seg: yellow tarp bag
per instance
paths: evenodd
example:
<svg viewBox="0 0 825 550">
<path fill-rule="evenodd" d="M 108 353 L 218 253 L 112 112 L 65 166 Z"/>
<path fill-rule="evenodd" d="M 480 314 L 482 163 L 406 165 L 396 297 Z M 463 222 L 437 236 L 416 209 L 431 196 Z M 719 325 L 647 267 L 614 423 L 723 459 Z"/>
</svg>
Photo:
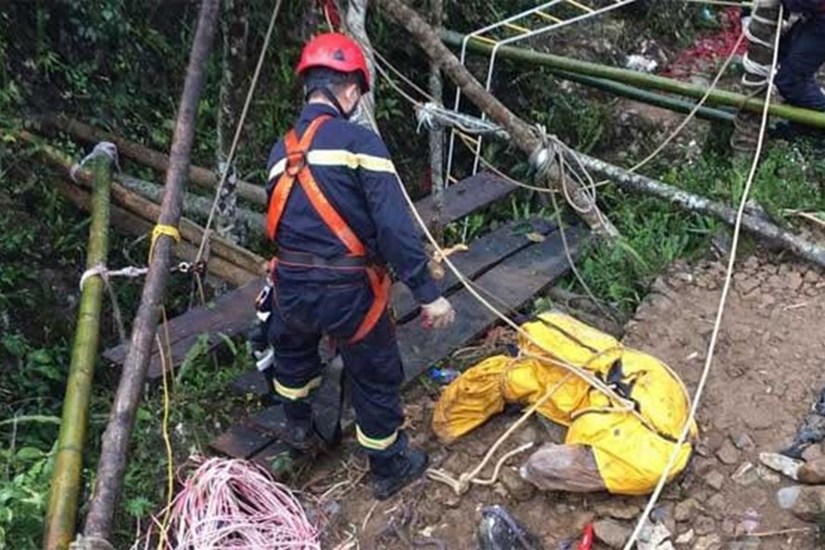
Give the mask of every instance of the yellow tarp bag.
<svg viewBox="0 0 825 550">
<path fill-rule="evenodd" d="M 623 346 L 615 339 L 563 313 L 549 312 L 522 327 L 541 347 L 521 336 L 519 357 L 495 356 L 471 368 L 446 388 L 436 407 L 433 423 L 434 430 L 443 441 L 450 442 L 467 433 L 501 411 L 508 402 L 532 404 L 545 395 L 549 388 L 556 388 L 549 400 L 538 409 L 539 413 L 556 422 L 569 427 L 565 443 L 591 446 L 604 483 L 611 493 L 634 495 L 648 493 L 654 488 L 666 465 L 689 411 L 688 397 L 681 382 L 664 363 L 649 355 Z M 592 373 L 634 402 L 643 421 L 630 412 L 616 408 L 605 395 L 559 364 L 570 364 Z M 689 441 L 679 451 L 677 462 L 671 473 L 671 479 L 685 468 L 692 449 Z M 691 424 L 691 435 L 696 436 L 696 425 Z"/>
</svg>

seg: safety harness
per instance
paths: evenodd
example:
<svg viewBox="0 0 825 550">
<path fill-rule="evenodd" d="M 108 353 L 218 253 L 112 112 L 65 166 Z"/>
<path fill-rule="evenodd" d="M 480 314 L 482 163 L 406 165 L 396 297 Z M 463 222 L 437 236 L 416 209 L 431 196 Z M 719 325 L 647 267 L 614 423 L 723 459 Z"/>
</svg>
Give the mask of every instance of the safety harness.
<svg viewBox="0 0 825 550">
<path fill-rule="evenodd" d="M 362 340 L 375 326 L 388 305 L 391 282 L 389 275 L 382 267 L 368 262 L 366 247 L 325 196 L 314 178 L 308 163 L 308 152 L 318 130 L 331 116 L 323 115 L 312 121 L 300 140 L 294 128 L 287 133 L 284 139 L 286 155 L 286 167 L 275 186 L 270 199 L 267 218 L 267 236 L 274 241 L 277 235 L 278 227 L 293 185 L 297 181 L 305 193 L 314 209 L 328 227 L 348 250 L 348 255 L 339 259 L 327 260 L 307 253 L 281 251 L 271 264 L 273 276 L 278 263 L 295 264 L 334 269 L 341 268 L 361 267 L 365 270 L 374 296 L 373 301 L 363 320 L 349 341 L 350 345 Z"/>
</svg>

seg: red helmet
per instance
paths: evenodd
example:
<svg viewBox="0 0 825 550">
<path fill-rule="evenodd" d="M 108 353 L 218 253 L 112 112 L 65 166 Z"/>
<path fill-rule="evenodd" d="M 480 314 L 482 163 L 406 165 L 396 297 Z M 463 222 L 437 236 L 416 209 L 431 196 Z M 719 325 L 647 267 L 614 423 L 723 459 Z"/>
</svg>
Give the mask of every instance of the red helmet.
<svg viewBox="0 0 825 550">
<path fill-rule="evenodd" d="M 359 45 L 352 39 L 340 33 L 326 33 L 317 36 L 308 42 L 303 49 L 296 71 L 300 76 L 308 69 L 315 67 L 322 67 L 345 73 L 357 72 L 361 75 L 365 88 L 363 92 L 370 91 L 370 78 L 365 56 Z"/>
</svg>

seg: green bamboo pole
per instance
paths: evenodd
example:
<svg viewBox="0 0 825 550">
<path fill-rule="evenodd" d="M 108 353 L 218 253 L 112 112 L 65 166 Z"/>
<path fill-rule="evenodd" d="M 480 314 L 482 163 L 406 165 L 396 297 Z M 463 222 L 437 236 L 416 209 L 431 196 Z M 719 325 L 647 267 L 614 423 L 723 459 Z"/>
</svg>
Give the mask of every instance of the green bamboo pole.
<svg viewBox="0 0 825 550">
<path fill-rule="evenodd" d="M 510 46 L 500 46 L 497 51 L 497 57 L 537 64 L 568 72 L 621 82 L 647 89 L 652 89 L 700 99 L 708 92 L 706 88 L 659 76 L 569 58 Z M 774 116 L 805 125 L 825 129 L 825 113 L 783 104 L 772 103 L 769 108 L 769 113 Z M 764 106 L 764 100 L 757 97 L 751 98 L 741 94 L 717 89 L 708 94 L 707 104 L 728 106 L 753 112 L 761 112 Z M 465 35 L 451 31 L 443 30 L 440 34 L 443 41 L 452 47 L 461 47 Z M 467 44 L 468 52 L 491 54 L 493 47 L 490 43 L 470 39 Z"/>
<path fill-rule="evenodd" d="M 687 114 L 691 112 L 696 105 L 692 102 L 679 98 L 667 96 L 610 80 L 597 78 L 561 70 L 550 69 L 551 73 L 561 78 L 605 91 L 620 96 L 675 112 Z M 705 120 L 720 122 L 732 123 L 735 118 L 735 114 L 726 110 L 710 108 L 703 106 L 697 110 L 696 117 Z"/>
<path fill-rule="evenodd" d="M 74 536 L 76 523 L 78 498 L 82 482 L 81 475 L 84 443 L 88 419 L 88 411 L 95 361 L 98 353 L 100 317 L 104 287 L 104 281 L 99 277 L 88 277 L 83 286 L 64 402 L 53 476 L 51 486 L 43 548 L 48 550 L 67 549 Z M 89 159 L 93 163 L 94 185 L 92 196 L 92 214 L 86 265 L 87 269 L 106 264 L 108 252 L 108 232 L 110 212 L 110 196 L 113 159 L 104 153 L 97 153 Z"/>
</svg>

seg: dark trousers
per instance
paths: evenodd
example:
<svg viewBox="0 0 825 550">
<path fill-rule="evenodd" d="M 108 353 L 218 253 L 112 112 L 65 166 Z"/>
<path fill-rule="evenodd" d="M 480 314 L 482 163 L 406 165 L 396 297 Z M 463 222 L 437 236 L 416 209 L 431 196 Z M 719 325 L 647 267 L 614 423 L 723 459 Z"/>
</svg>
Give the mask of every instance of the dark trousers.
<svg viewBox="0 0 825 550">
<path fill-rule="evenodd" d="M 400 388 L 404 374 L 393 324 L 387 311 L 368 335 L 356 343 L 348 342 L 361 323 L 373 300 L 373 293 L 365 277 L 355 276 L 347 282 L 331 284 L 312 281 L 312 277 L 296 277 L 280 273 L 275 284 L 274 305 L 268 336 L 275 352 L 274 389 L 285 401 L 285 411 L 290 420 L 300 422 L 310 420 L 309 394 L 320 382 L 323 367 L 317 348 L 323 335 L 333 337 L 343 358 L 346 377 L 350 385 L 351 400 L 356 416 L 356 434 L 359 442 L 371 456 L 391 456 L 403 450 L 407 441 L 399 431 L 403 418 L 400 400 Z"/>
<path fill-rule="evenodd" d="M 815 15 L 798 21 L 782 39 L 779 57 L 780 67 L 775 80 L 778 89 L 787 102 L 796 106 L 825 111 L 825 97 L 816 79 L 816 73 L 825 62 L 825 15 Z"/>
</svg>

